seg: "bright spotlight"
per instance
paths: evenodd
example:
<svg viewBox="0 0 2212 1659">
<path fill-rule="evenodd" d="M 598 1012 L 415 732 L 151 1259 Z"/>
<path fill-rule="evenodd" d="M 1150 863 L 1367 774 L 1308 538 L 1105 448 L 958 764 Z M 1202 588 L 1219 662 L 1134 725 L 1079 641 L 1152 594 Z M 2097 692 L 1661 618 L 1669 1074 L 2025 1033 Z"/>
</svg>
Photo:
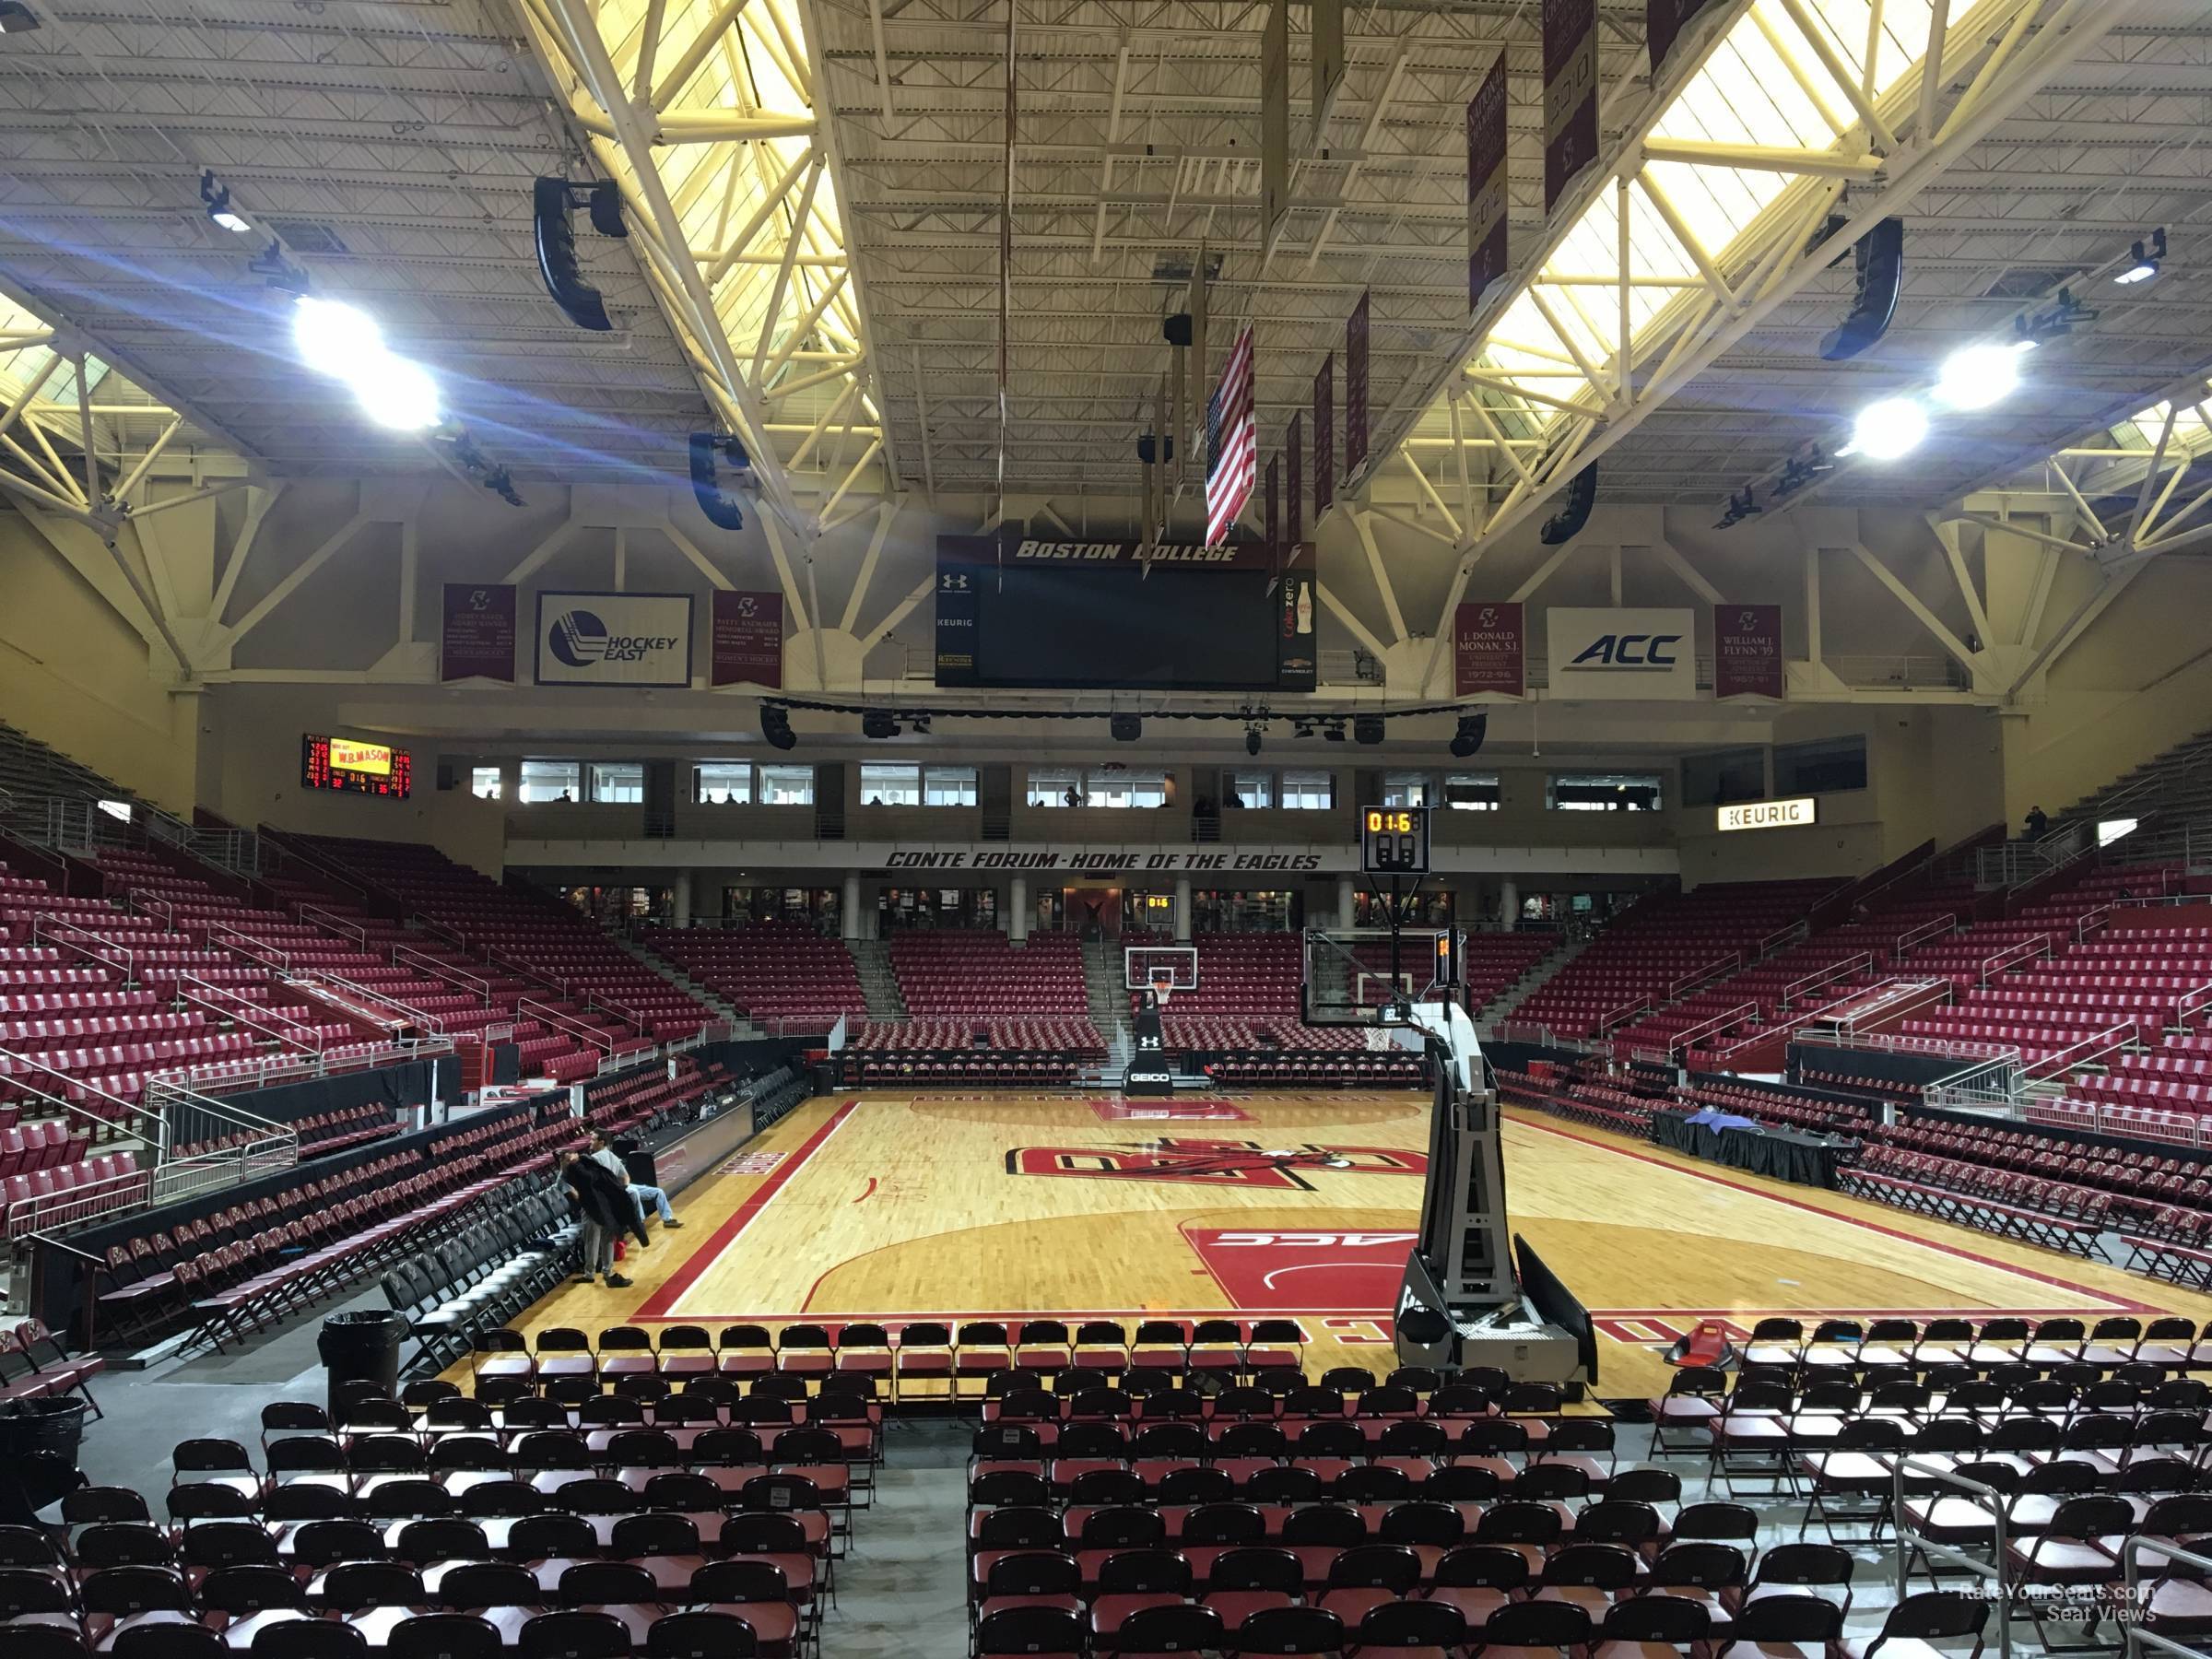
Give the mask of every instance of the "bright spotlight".
<svg viewBox="0 0 2212 1659">
<path fill-rule="evenodd" d="M 1928 423 L 1925 409 L 1912 398 L 1900 396 L 1879 400 L 1861 410 L 1853 426 L 1853 443 L 1855 452 L 1877 461 L 1897 460 L 1915 449 L 1926 436 Z"/>
<path fill-rule="evenodd" d="M 200 189 L 200 195 L 209 220 L 229 232 L 241 234 L 250 232 L 253 227 L 245 218 L 231 206 L 228 187 L 218 185 L 211 170 L 203 172 Z"/>
<path fill-rule="evenodd" d="M 441 418 L 440 394 L 434 379 L 420 364 L 382 353 L 379 357 L 359 365 L 346 377 L 366 414 L 378 425 L 397 431 L 419 431 L 437 425 Z"/>
<path fill-rule="evenodd" d="M 2009 346 L 1975 345 L 1955 351 L 1943 362 L 1935 394 L 1937 399 L 1952 410 L 1971 411 L 1987 408 L 2006 396 L 2018 384 L 2020 354 Z"/>
<path fill-rule="evenodd" d="M 2114 275 L 2112 280 L 2119 285 L 2133 286 L 2149 281 L 2159 274 L 2160 261 L 2167 252 L 2165 233 L 2162 229 L 2153 232 L 2147 251 L 2144 241 L 2136 241 L 2131 247 L 2129 259 Z"/>
<path fill-rule="evenodd" d="M 347 379 L 371 359 L 384 357 L 385 350 L 378 324 L 367 312 L 343 302 L 303 297 L 297 301 L 294 312 L 294 340 L 303 363 L 317 372 Z"/>
</svg>

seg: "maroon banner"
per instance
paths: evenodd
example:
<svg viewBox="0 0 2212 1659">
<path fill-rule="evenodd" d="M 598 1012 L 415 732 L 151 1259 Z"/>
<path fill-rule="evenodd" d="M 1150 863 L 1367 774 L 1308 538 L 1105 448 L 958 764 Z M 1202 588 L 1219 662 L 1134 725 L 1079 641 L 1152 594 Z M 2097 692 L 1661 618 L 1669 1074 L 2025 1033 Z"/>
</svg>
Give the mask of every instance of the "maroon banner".
<svg viewBox="0 0 2212 1659">
<path fill-rule="evenodd" d="M 1365 291 L 1347 319 L 1346 332 L 1345 443 L 1345 476 L 1347 482 L 1358 477 L 1367 460 L 1369 445 L 1369 361 L 1371 291 Z"/>
<path fill-rule="evenodd" d="M 441 657 L 441 681 L 481 677 L 512 684 L 515 678 L 517 628 L 517 589 L 512 585 L 478 585 L 446 583 L 443 588 Z"/>
<path fill-rule="evenodd" d="M 1516 602 L 1463 603 L 1456 609 L 1453 647 L 1455 695 L 1464 696 L 1487 693 L 1521 697 L 1525 695 L 1525 641 L 1524 605 Z"/>
<path fill-rule="evenodd" d="M 711 685 L 716 687 L 748 682 L 773 689 L 782 688 L 783 608 L 782 594 L 772 592 L 717 592 L 712 594 L 712 623 Z"/>
<path fill-rule="evenodd" d="M 1542 42 L 1545 135 L 1545 206 L 1548 216 L 1573 178 L 1595 159 L 1598 145 L 1596 0 L 1542 0 Z"/>
<path fill-rule="evenodd" d="M 1264 535 L 1272 569 L 1279 572 L 1284 563 L 1283 546 L 1280 534 L 1279 498 L 1279 456 L 1269 459 L 1265 477 Z"/>
<path fill-rule="evenodd" d="M 1646 0 L 1647 41 L 1652 74 L 1655 80 L 1679 35 L 1704 7 L 1708 0 Z"/>
<path fill-rule="evenodd" d="M 1777 605 L 1729 605 L 1714 607 L 1714 694 L 1717 699 L 1748 696 L 1779 700 L 1785 696 L 1782 630 L 1782 607 Z"/>
<path fill-rule="evenodd" d="M 1334 353 L 1325 358 L 1314 380 L 1312 410 L 1313 512 L 1317 525 L 1333 501 L 1335 454 L 1333 426 L 1334 402 Z"/>
<path fill-rule="evenodd" d="M 1509 258 L 1508 94 L 1504 55 L 1502 52 L 1466 109 L 1468 159 L 1468 264 L 1470 312 L 1477 309 L 1487 289 L 1506 273 Z"/>
<path fill-rule="evenodd" d="M 1293 547 L 1302 540 L 1304 519 L 1302 411 L 1293 413 L 1286 431 L 1284 454 L 1287 465 L 1287 496 L 1286 539 Z"/>
</svg>

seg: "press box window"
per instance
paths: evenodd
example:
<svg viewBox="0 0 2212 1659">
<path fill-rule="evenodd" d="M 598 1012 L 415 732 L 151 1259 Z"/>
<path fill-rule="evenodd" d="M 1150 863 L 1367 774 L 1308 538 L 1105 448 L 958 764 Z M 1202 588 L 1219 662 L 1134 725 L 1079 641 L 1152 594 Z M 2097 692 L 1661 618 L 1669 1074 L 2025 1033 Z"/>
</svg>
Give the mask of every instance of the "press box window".
<svg viewBox="0 0 2212 1659">
<path fill-rule="evenodd" d="M 923 770 L 923 805 L 933 807 L 977 806 L 979 799 L 976 770 L 971 767 L 944 766 L 925 766 Z"/>
<path fill-rule="evenodd" d="M 1236 804 L 1245 808 L 1265 808 L 1274 806 L 1273 775 L 1266 771 L 1232 771 L 1228 775 L 1226 795 L 1235 797 Z M 1230 804 L 1225 796 L 1224 805 Z"/>
<path fill-rule="evenodd" d="M 1281 775 L 1281 807 L 1293 810 L 1334 810 L 1334 774 L 1327 771 L 1286 771 Z"/>
<path fill-rule="evenodd" d="M 643 783 L 642 763 L 593 763 L 589 769 L 591 797 L 594 802 L 619 804 L 637 804 L 642 802 Z"/>
<path fill-rule="evenodd" d="M 753 800 L 753 771 L 751 763 L 710 762 L 699 765 L 694 771 L 694 800 L 700 804 L 748 805 Z"/>
<path fill-rule="evenodd" d="M 1445 805 L 1449 809 L 1470 811 L 1496 811 L 1501 808 L 1501 781 L 1498 774 L 1458 773 L 1446 776 L 1443 788 Z"/>
<path fill-rule="evenodd" d="M 1085 799 L 1089 806 L 1112 808 L 1157 808 L 1166 804 L 1166 776 L 1164 771 L 1120 771 L 1091 773 Z"/>
<path fill-rule="evenodd" d="M 1547 806 L 1554 810 L 1588 811 L 1658 811 L 1663 805 L 1662 780 L 1653 774 L 1552 774 L 1547 784 Z"/>
<path fill-rule="evenodd" d="M 1397 771 L 1383 773 L 1382 780 L 1382 806 L 1433 806 L 1436 786 L 1433 775 L 1422 772 Z"/>
<path fill-rule="evenodd" d="M 1766 798 L 1764 751 L 1755 747 L 1688 756 L 1681 761 L 1682 800 L 1688 806 L 1715 806 Z"/>
<path fill-rule="evenodd" d="M 578 800 L 581 796 L 581 767 L 576 761 L 537 760 L 524 759 L 520 768 L 519 799 L 524 804 Z"/>
<path fill-rule="evenodd" d="M 1027 804 L 1031 806 L 1055 807 L 1083 804 L 1082 773 L 1077 770 L 1035 769 L 1028 771 Z"/>
<path fill-rule="evenodd" d="M 1855 736 L 1777 746 L 1774 751 L 1775 795 L 1783 797 L 1865 789 L 1868 784 L 1865 737 Z"/>
<path fill-rule="evenodd" d="M 500 766 L 473 766 L 470 777 L 470 791 L 475 797 L 490 800 L 499 800 L 502 794 L 502 780 Z"/>
<path fill-rule="evenodd" d="M 759 770 L 759 803 L 770 806 L 811 806 L 814 802 L 815 777 L 813 767 L 805 765 L 763 765 Z"/>
<path fill-rule="evenodd" d="M 880 764 L 863 764 L 860 769 L 860 801 L 865 806 L 910 806 L 921 804 L 921 769 L 915 765 Z"/>
</svg>

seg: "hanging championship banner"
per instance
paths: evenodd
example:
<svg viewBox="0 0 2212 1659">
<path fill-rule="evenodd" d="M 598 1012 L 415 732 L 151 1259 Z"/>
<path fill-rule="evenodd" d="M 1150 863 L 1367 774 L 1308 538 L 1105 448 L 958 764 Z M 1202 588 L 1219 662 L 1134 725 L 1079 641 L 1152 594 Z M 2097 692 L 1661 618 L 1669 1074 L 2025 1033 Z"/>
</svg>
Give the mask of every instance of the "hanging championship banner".
<svg viewBox="0 0 2212 1659">
<path fill-rule="evenodd" d="M 1193 263 L 1186 308 L 1193 321 L 1188 386 L 1191 392 L 1182 410 L 1176 438 L 1176 477 L 1179 481 L 1188 477 L 1185 457 L 1194 450 L 1194 432 L 1203 433 L 1202 411 L 1209 383 L 1207 351 L 1208 253 L 1202 239 Z"/>
<path fill-rule="evenodd" d="M 1335 454 L 1333 425 L 1334 399 L 1334 353 L 1325 358 L 1315 378 L 1313 389 L 1312 478 L 1314 521 L 1317 525 L 1333 501 Z"/>
<path fill-rule="evenodd" d="M 517 589 L 512 585 L 478 585 L 446 583 L 443 588 L 441 658 L 441 681 L 481 677 L 512 684 L 515 677 L 515 653 L 517 632 Z"/>
<path fill-rule="evenodd" d="M 1456 608 L 1453 647 L 1455 696 L 1488 693 L 1517 697 L 1525 696 L 1525 642 L 1524 605 L 1515 602 L 1464 603 Z"/>
<path fill-rule="evenodd" d="M 1368 455 L 1369 422 L 1368 404 L 1371 291 L 1365 291 L 1347 319 L 1346 332 L 1345 440 L 1345 476 L 1347 483 L 1360 475 Z"/>
<path fill-rule="evenodd" d="M 1466 110 L 1468 158 L 1468 264 L 1470 312 L 1478 308 L 1488 287 L 1505 275 L 1509 262 L 1508 94 L 1504 54 L 1500 53 Z"/>
<path fill-rule="evenodd" d="M 1785 695 L 1782 631 L 1782 606 L 1775 605 L 1728 604 L 1714 607 L 1714 694 L 1716 699 L 1748 696 L 1780 700 Z"/>
<path fill-rule="evenodd" d="M 1273 253 L 1288 212 L 1289 147 L 1288 102 L 1289 70 L 1288 0 L 1270 0 L 1262 35 L 1260 66 L 1261 226 L 1263 260 Z"/>
<path fill-rule="evenodd" d="M 1543 0 L 1542 19 L 1545 134 L 1545 206 L 1548 216 L 1573 178 L 1595 159 L 1598 146 L 1596 0 Z"/>
<path fill-rule="evenodd" d="M 1271 570 L 1279 571 L 1284 562 L 1280 526 L 1278 493 L 1279 475 L 1279 456 L 1269 460 L 1265 478 L 1264 529 Z"/>
<path fill-rule="evenodd" d="M 716 687 L 749 682 L 773 689 L 782 688 L 783 608 L 781 593 L 716 591 L 712 595 L 710 685 Z"/>
<path fill-rule="evenodd" d="M 1301 541 L 1304 524 L 1303 462 L 1303 420 L 1301 411 L 1293 413 L 1286 431 L 1284 453 L 1287 468 L 1287 498 L 1286 539 L 1294 547 Z"/>
<path fill-rule="evenodd" d="M 1655 81 L 1677 38 L 1691 23 L 1707 4 L 1707 0 L 1646 0 L 1647 39 L 1652 75 Z"/>
</svg>

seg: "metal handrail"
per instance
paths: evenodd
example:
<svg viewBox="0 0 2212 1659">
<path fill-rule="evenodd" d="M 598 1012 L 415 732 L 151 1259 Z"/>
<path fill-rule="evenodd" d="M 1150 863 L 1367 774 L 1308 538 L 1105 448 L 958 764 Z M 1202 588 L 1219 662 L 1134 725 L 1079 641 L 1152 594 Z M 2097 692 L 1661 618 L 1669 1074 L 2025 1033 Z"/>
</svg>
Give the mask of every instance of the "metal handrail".
<svg viewBox="0 0 2212 1659">
<path fill-rule="evenodd" d="M 1979 988 L 1987 989 L 1993 974 L 2037 954 L 2048 959 L 2052 950 L 2052 941 L 2049 934 L 2037 934 L 1993 954 L 1983 960 L 1979 967 Z"/>
<path fill-rule="evenodd" d="M 2147 1630 L 2144 1625 L 2147 1604 L 2142 1594 L 2140 1563 L 2144 1556 L 2152 1556 L 2195 1570 L 2199 1573 L 2212 1578 L 2212 1558 L 2185 1548 L 2171 1541 L 2147 1534 L 2135 1534 L 2124 1541 L 2122 1556 L 2126 1616 L 2122 1621 L 2124 1654 L 2136 1659 L 2143 1643 L 2184 1659 L 2203 1659 L 2204 1649 L 2194 1648 Z"/>
<path fill-rule="evenodd" d="M 1994 1583 L 1995 1590 L 1998 1659 L 2011 1659 L 2010 1606 L 2003 1571 L 2008 1549 L 2009 1515 L 2006 1497 L 1996 1488 L 1957 1474 L 1955 1470 L 1928 1457 L 1909 1454 L 1899 1458 L 1892 1469 L 1891 1507 L 1896 1591 L 1900 1601 L 1909 1592 L 1911 1558 L 1915 1551 L 1932 1563 L 1940 1560 Z M 1912 1531 L 1906 1524 L 1908 1472 L 1957 1489 L 1992 1516 L 1994 1530 L 1989 1559 Z"/>
<path fill-rule="evenodd" d="M 336 912 L 311 903 L 300 903 L 294 913 L 299 920 L 339 937 L 347 938 L 358 945 L 366 947 L 367 937 L 365 929 Z"/>
<path fill-rule="evenodd" d="M 1718 959 L 1667 985 L 1664 999 L 1668 1002 L 1678 1001 L 1694 990 L 1739 970 L 1744 966 L 1743 953 L 1739 950 Z"/>
<path fill-rule="evenodd" d="M 2109 1053 L 2138 1040 L 2139 1032 L 2136 1021 L 2122 1022 L 2092 1037 L 2085 1039 L 2029 1066 L 2026 1075 L 2031 1080 L 2039 1080 L 2090 1064 Z"/>
<path fill-rule="evenodd" d="M 227 1093 L 237 1088 L 258 1089 L 281 1082 L 307 1080 L 455 1053 L 454 1041 L 443 1037 L 360 1041 L 312 1052 L 288 1051 L 228 1061 L 213 1060 L 191 1070 L 164 1074 L 166 1080 L 181 1080 L 195 1089 Z"/>
<path fill-rule="evenodd" d="M 1956 914 L 1946 914 L 1909 930 L 1896 938 L 1890 946 L 1893 961 L 1919 945 L 1956 930 L 1959 924 Z"/>
<path fill-rule="evenodd" d="M 1840 979 L 1874 967 L 1872 952 L 1862 952 L 1784 984 L 1780 996 L 1781 1006 L 1788 1007 L 1798 996 L 1808 994 Z"/>
<path fill-rule="evenodd" d="M 229 924 L 216 922 L 209 924 L 208 941 L 284 974 L 290 974 L 292 967 L 290 954 Z"/>
<path fill-rule="evenodd" d="M 18 1051 L 0 1047 L 0 1072 L 10 1090 L 33 1096 L 65 1119 L 84 1119 L 95 1137 L 103 1131 L 126 1135 L 158 1155 L 160 1138 L 124 1125 L 124 1119 L 159 1118 L 157 1113 L 112 1094 L 87 1080 L 60 1070 Z M 86 1111 L 67 1097 L 27 1081 L 18 1067 L 26 1067 L 58 1082 L 63 1088 L 104 1102 L 115 1109 L 112 1116 Z"/>
<path fill-rule="evenodd" d="M 300 982 L 303 988 L 324 983 L 338 988 L 349 997 L 371 1006 L 371 1009 L 389 1011 L 391 1016 L 405 1023 L 415 1024 L 441 1034 L 445 1030 L 443 1017 L 418 1009 L 389 994 L 339 974 L 324 970 L 318 970 Z"/>
<path fill-rule="evenodd" d="M 1669 1042 L 1661 1058 L 1685 1053 L 1705 1037 L 1718 1034 L 1747 1018 L 1757 1017 L 1759 1006 L 1754 1001 L 1745 1001 L 1692 1026 L 1677 1034 Z"/>
<path fill-rule="evenodd" d="M 53 1192 L 30 1194 L 0 1206 L 0 1238 L 12 1239 L 21 1235 L 76 1225 L 88 1220 L 112 1218 L 136 1206 L 127 1201 L 150 1188 L 152 1170 L 135 1168 L 125 1174 L 111 1176 Z"/>
<path fill-rule="evenodd" d="M 1810 935 L 1810 920 L 1801 919 L 1760 939 L 1756 948 L 1758 959 L 1762 959 L 1787 946 Z"/>
<path fill-rule="evenodd" d="M 515 1013 L 546 1022 L 553 1030 L 575 1040 L 611 1053 L 615 1043 L 603 1033 L 535 1000 L 518 997 Z"/>
<path fill-rule="evenodd" d="M 180 982 L 180 1000 L 198 1005 L 267 1039 L 283 1043 L 310 1043 L 318 1048 L 323 1044 L 322 1033 L 301 1022 L 290 1022 L 296 1029 L 288 1031 L 276 1023 L 266 1022 L 245 1012 L 246 1008 L 273 1012 L 271 1006 L 252 1004 L 240 997 L 227 1005 L 202 992 L 183 991 Z M 212 991 L 218 989 L 194 976 L 194 982 Z"/>
<path fill-rule="evenodd" d="M 177 921 L 173 903 L 148 889 L 131 886 L 125 889 L 124 898 L 128 914 L 154 914 L 165 924 L 168 932 L 174 933 L 182 931 Z"/>
<path fill-rule="evenodd" d="M 491 1000 L 492 988 L 489 981 L 452 966 L 409 947 L 394 946 L 390 959 L 394 965 L 414 967 L 457 988 L 468 990 L 488 1006 Z"/>
<path fill-rule="evenodd" d="M 41 916 L 32 923 L 32 943 L 53 943 L 59 948 L 71 949 L 106 967 L 120 971 L 127 982 L 135 983 L 135 953 L 75 924 Z"/>
</svg>

